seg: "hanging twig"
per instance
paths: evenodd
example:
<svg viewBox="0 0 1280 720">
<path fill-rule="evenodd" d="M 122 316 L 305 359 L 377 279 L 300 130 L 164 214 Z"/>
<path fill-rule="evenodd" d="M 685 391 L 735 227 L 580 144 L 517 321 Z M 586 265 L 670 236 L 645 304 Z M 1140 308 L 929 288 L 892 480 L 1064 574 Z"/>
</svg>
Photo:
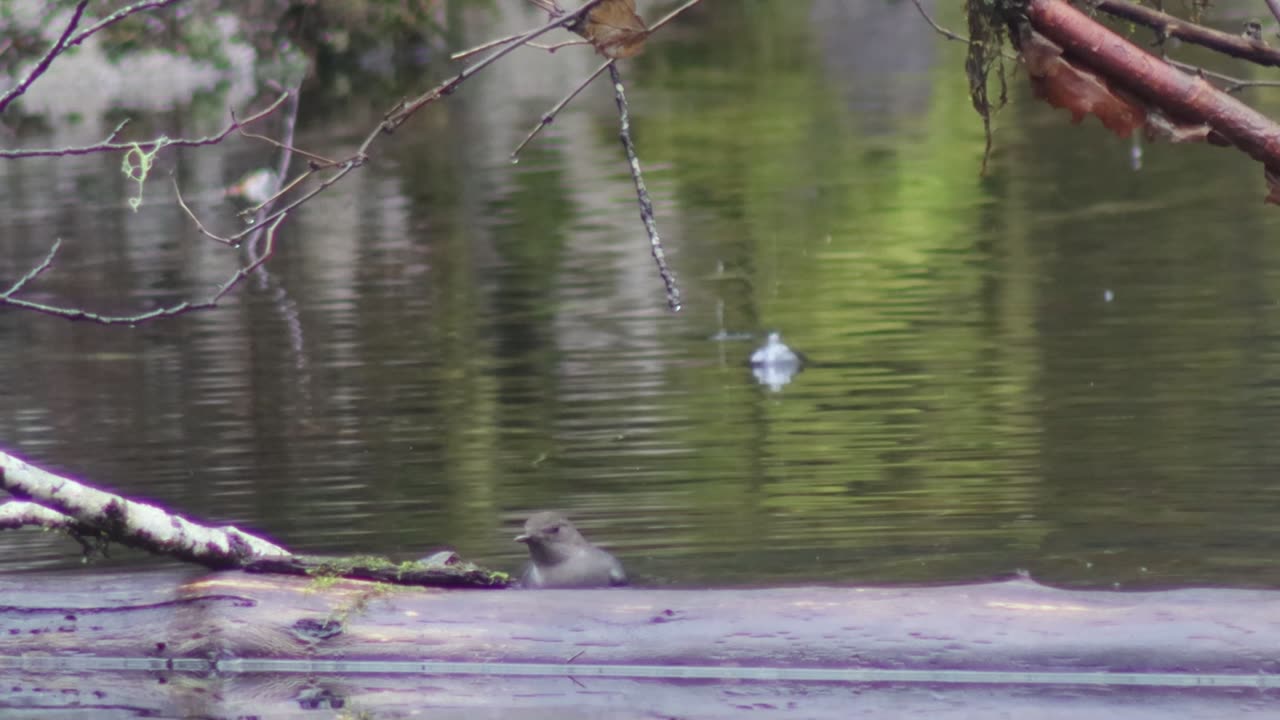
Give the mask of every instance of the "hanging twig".
<svg viewBox="0 0 1280 720">
<path fill-rule="evenodd" d="M 933 29 L 939 34 L 948 39 L 968 44 L 970 43 L 969 38 L 965 37 L 943 27 L 933 19 L 923 6 L 921 0 L 912 0 L 918 12 Z"/>
<path fill-rule="evenodd" d="M 649 238 L 652 255 L 666 289 L 668 306 L 671 311 L 678 312 L 681 308 L 680 292 L 674 276 L 667 264 L 664 250 L 657 230 L 652 202 L 643 181 L 639 160 L 631 137 L 629 111 L 621 76 L 614 62 L 610 62 L 608 66 L 613 84 L 620 120 L 620 139 L 623 145 L 636 189 L 641 218 Z"/>
</svg>

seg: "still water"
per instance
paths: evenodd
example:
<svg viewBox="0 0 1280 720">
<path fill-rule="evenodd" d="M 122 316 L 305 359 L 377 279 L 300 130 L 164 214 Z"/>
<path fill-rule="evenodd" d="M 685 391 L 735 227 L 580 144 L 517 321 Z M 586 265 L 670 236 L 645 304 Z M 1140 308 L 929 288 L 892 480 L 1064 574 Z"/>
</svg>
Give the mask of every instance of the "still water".
<svg viewBox="0 0 1280 720">
<path fill-rule="evenodd" d="M 220 308 L 132 328 L 106 328 L 11 310 L 0 311 L 0 446 L 35 462 L 205 521 L 258 531 L 297 551 L 381 553 L 410 558 L 444 545 L 499 569 L 517 568 L 523 548 L 510 540 L 529 512 L 558 507 L 622 559 L 639 584 L 696 586 L 985 580 L 1025 569 L 1042 582 L 1087 587 L 1280 586 L 1271 552 L 1280 541 L 1280 441 L 1272 425 L 1280 415 L 1280 252 L 1271 241 L 1280 210 L 1263 204 L 1262 169 L 1243 156 L 1210 147 L 1147 145 L 1135 170 L 1134 145 L 1033 101 L 1017 77 L 1011 105 L 997 119 L 997 152 L 982 178 L 982 126 L 969 107 L 961 46 L 938 39 L 907 2 L 764 1 L 707 4 L 650 41 L 646 54 L 625 63 L 637 143 L 686 308 L 670 314 L 640 224 L 607 82 L 583 94 L 513 166 L 507 156 L 542 114 L 598 63 L 589 52 L 525 53 L 474 80 L 375 146 L 371 162 L 285 224 L 276 258 Z M 225 231 L 237 222 L 220 189 L 275 158 L 272 147 L 234 137 L 221 148 L 163 154 L 138 214 L 125 205 L 135 192 L 114 156 L 0 163 L 0 279 L 6 287 L 62 239 L 62 255 L 25 296 L 107 312 L 131 313 L 206 293 L 234 271 L 237 255 L 198 236 L 173 200 L 170 174 L 206 221 Z M 397 99 L 423 91 L 447 69 L 435 65 L 374 90 L 326 79 L 302 95 L 297 144 L 329 156 L 349 152 Z M 79 567 L 72 541 L 28 530 L 0 534 L 0 571 Z M 809 357 L 807 368 L 775 391 L 756 382 L 746 360 L 770 330 Z M 10 143 L 37 147 L 98 140 L 120 121 L 116 116 L 68 125 L 35 123 Z M 226 112 L 145 114 L 138 130 L 190 136 L 215 131 Z M 466 32 L 473 41 L 529 26 L 531 13 L 476 14 Z M 119 549 L 111 566 L 157 562 Z M 1275 96 L 1245 98 L 1277 114 Z M 958 7 L 939 16 L 960 28 Z"/>
</svg>

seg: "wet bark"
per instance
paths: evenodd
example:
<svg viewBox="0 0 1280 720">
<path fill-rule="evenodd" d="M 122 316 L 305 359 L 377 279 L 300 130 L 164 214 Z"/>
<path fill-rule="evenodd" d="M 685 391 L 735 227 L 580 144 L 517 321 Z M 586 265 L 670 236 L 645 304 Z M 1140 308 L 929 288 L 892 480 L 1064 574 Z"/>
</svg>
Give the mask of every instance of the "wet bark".
<svg viewBox="0 0 1280 720">
<path fill-rule="evenodd" d="M 1266 704 L 1280 670 L 1280 603 L 1275 592 L 1208 589 L 1142 593 L 1064 591 L 1022 580 L 982 585 L 920 588 L 802 588 L 738 590 L 631 589 L 487 593 L 397 588 L 354 581 L 318 582 L 232 572 L 196 578 L 161 574 L 95 577 L 27 576 L 0 577 L 0 626 L 7 632 L 0 649 L 1 711 L 14 701 L 28 708 L 143 708 L 158 716 L 258 716 L 352 706 L 377 714 L 431 708 L 433 718 L 540 709 L 557 717 L 638 716 L 729 717 L 748 709 L 768 717 L 847 717 L 851 706 L 927 717 L 1042 716 L 1051 710 L 1072 717 L 1231 717 L 1247 705 Z"/>
</svg>

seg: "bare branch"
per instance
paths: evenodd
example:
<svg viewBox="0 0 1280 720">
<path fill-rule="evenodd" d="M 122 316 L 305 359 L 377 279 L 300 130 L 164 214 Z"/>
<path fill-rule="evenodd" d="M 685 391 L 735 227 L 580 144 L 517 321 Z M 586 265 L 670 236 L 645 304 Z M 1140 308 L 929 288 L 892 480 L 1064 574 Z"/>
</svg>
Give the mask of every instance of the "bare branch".
<svg viewBox="0 0 1280 720">
<path fill-rule="evenodd" d="M 323 166 L 332 166 L 337 165 L 338 161 L 307 151 L 292 146 L 291 139 L 279 141 L 267 136 L 248 132 L 243 129 L 247 123 L 240 123 L 239 133 L 242 137 L 262 141 L 275 146 L 289 154 L 296 154 L 301 155 Z M 293 122 L 287 120 L 289 127 L 286 134 L 291 138 Z M 288 117 L 296 120 L 296 97 L 294 111 Z M 296 96 L 297 89 L 292 92 Z M 280 173 L 280 177 L 284 177 L 284 173 Z M 236 118 L 233 111 L 233 120 Z"/>
<path fill-rule="evenodd" d="M 920 0 L 912 0 L 919 13 L 932 28 L 939 34 L 948 39 L 961 42 L 968 44 L 971 42 L 969 38 L 962 36 L 939 25 L 929 14 L 922 4 Z"/>
<path fill-rule="evenodd" d="M 262 255 L 236 271 L 206 299 L 198 301 L 185 301 L 133 315 L 103 315 L 76 308 L 63 307 L 21 299 L 8 294 L 0 295 L 0 305 L 6 305 L 71 320 L 85 321 L 103 325 L 133 325 L 160 318 L 167 318 L 216 307 L 224 297 L 271 257 L 274 251 L 276 232 L 286 216 L 282 215 L 273 220 L 265 229 L 265 249 Z"/>
<path fill-rule="evenodd" d="M 1163 60 L 1172 66 L 1189 74 L 1211 79 L 1223 83 L 1222 90 L 1227 93 L 1234 93 L 1244 89 L 1259 87 L 1280 87 L 1280 81 L 1261 81 L 1247 80 L 1223 74 L 1195 65 L 1174 60 L 1167 57 Z"/>
<path fill-rule="evenodd" d="M 450 55 L 450 60 L 457 61 L 465 59 L 479 53 L 519 39 L 522 34 L 515 34 L 491 40 L 474 47 L 454 53 Z"/>
<path fill-rule="evenodd" d="M 0 299 L 8 299 L 14 294 L 20 291 L 26 285 L 37 277 L 51 266 L 55 256 L 61 245 L 61 238 L 55 240 L 49 251 L 43 261 L 33 268 L 20 278 L 5 292 L 0 295 Z"/>
<path fill-rule="evenodd" d="M 275 112 L 289 96 L 289 92 L 284 92 L 266 107 L 242 120 L 237 119 L 232 110 L 232 121 L 218 133 L 200 138 L 156 139 L 125 143 L 113 142 L 127 121 L 121 123 L 101 142 L 90 146 L 59 148 L 20 149 L 0 149 L 0 159 L 14 159 L 38 157 L 85 155 L 106 152 L 151 151 L 162 145 L 166 147 L 193 147 L 215 145 L 223 141 L 227 136 L 243 127 L 251 125 Z"/>
<path fill-rule="evenodd" d="M 66 43 L 68 47 L 78 45 L 89 37 L 111 25 L 132 15 L 143 11 L 165 7 L 183 0 L 146 0 L 123 8 L 102 19 L 97 23 L 77 34 Z"/>
<path fill-rule="evenodd" d="M 576 21 L 604 0 L 589 0 L 571 12 L 553 15 L 551 21 L 538 28 L 525 33 L 489 56 L 465 68 L 457 75 L 429 91 L 409 101 L 401 103 L 388 114 L 378 129 L 382 132 L 392 132 L 424 106 L 452 92 L 469 78 L 508 54 L 513 50 L 554 29 L 573 25 Z M 362 147 L 362 152 L 372 141 L 372 135 Z"/>
<path fill-rule="evenodd" d="M 196 226 L 197 231 L 201 234 L 219 243 L 233 247 L 239 247 L 240 241 L 224 237 L 210 231 L 206 228 L 195 213 L 190 208 L 186 203 L 175 178 L 173 184 L 177 202 L 181 208 L 193 222 Z"/>
<path fill-rule="evenodd" d="M 24 93 L 40 76 L 44 74 L 57 56 L 61 54 L 67 46 L 69 38 L 79 24 L 89 0 L 79 0 L 62 34 L 50 49 L 36 64 L 23 80 L 0 97 L 0 113 L 3 113 L 7 106 L 15 99 Z"/>
<path fill-rule="evenodd" d="M 648 32 L 651 34 L 670 22 L 678 16 L 699 3 L 703 0 L 688 0 L 686 3 L 670 12 L 665 16 L 649 27 Z"/>
<path fill-rule="evenodd" d="M 543 129 L 552 123 L 559 112 L 596 78 L 609 67 L 613 60 L 607 60 L 593 72 L 549 111 L 541 117 L 539 123 L 533 127 L 525 138 L 510 155 L 514 160 L 519 154 L 534 138 Z"/>
<path fill-rule="evenodd" d="M 465 59 L 484 51 L 519 39 L 522 35 L 516 34 L 486 42 L 482 44 L 450 55 L 450 60 L 456 61 Z M 527 46 L 553 53 L 565 47 L 590 44 L 584 40 L 570 40 L 552 45 L 547 45 L 531 42 L 524 43 Z"/>
<path fill-rule="evenodd" d="M 154 152 L 163 145 L 190 147 L 218 144 L 232 132 L 273 144 L 282 150 L 279 188 L 269 199 L 245 212 L 258 213 L 249 227 L 228 236 L 217 235 L 203 224 L 174 185 L 178 203 L 201 234 L 229 247 L 239 247 L 247 237 L 253 238 L 246 263 L 204 300 L 182 302 L 134 315 L 107 316 L 76 308 L 59 307 L 15 297 L 30 281 L 50 267 L 60 244 L 56 242 L 45 260 L 0 296 L 0 303 L 69 319 L 106 324 L 132 324 L 213 307 L 273 255 L 277 230 L 290 213 L 368 162 L 368 151 L 381 135 L 392 133 L 424 106 L 455 91 L 461 84 L 514 50 L 557 28 L 576 29 L 586 15 L 605 0 L 587 0 L 573 10 L 566 12 L 553 0 L 529 0 L 552 15 L 547 23 L 517 36 L 494 42 L 502 47 L 422 95 L 396 103 L 347 158 L 334 160 L 293 147 L 292 137 L 281 142 L 243 129 L 274 112 L 291 96 L 287 91 L 261 111 L 241 121 L 232 111 L 230 124 L 219 133 L 203 138 L 170 140 L 163 138 L 137 143 L 116 142 L 124 123 L 116 127 L 101 143 L 83 147 L 52 149 L 0 150 L 0 159 L 76 155 L 106 152 Z M 667 290 L 668 303 L 674 311 L 680 308 L 679 290 L 668 266 L 654 220 L 652 204 L 644 185 L 631 136 L 626 100 L 616 67 L 606 62 L 546 115 L 521 147 L 556 116 L 593 79 L 608 67 L 613 76 L 622 125 L 623 139 L 654 258 Z M 181 0 L 146 0 L 124 8 L 89 29 L 94 31 L 142 10 L 168 6 Z M 91 33 L 87 30 L 68 40 L 78 22 L 79 14 L 47 57 L 46 66 L 68 42 L 80 42 Z M 279 207 L 271 208 L 279 199 L 323 171 L 331 171 L 307 191 Z M 295 152 L 309 158 L 308 168 L 290 180 L 284 180 L 290 159 Z M 701 0 L 689 0 L 654 26 L 659 27 Z M 258 238 L 265 238 L 265 247 L 260 255 L 255 246 Z M 77 7 L 82 13 L 86 0 Z M 292 120 L 287 127 L 292 135 Z"/>
<path fill-rule="evenodd" d="M 1118 17 L 1153 28 L 1164 37 L 1174 37 L 1212 49 L 1234 57 L 1249 60 L 1261 65 L 1280 66 L 1280 50 L 1268 46 L 1259 40 L 1255 40 L 1205 27 L 1153 9 L 1120 0 L 1097 0 L 1091 5 L 1097 9 Z M 1268 0 L 1269 4 L 1276 0 Z"/>
<path fill-rule="evenodd" d="M 674 276 L 667 264 L 664 250 L 657 230 L 652 202 L 642 178 L 639 161 L 630 132 L 629 110 L 621 77 L 615 62 L 610 62 L 608 66 L 614 87 L 615 97 L 620 119 L 620 138 L 624 148 L 635 186 L 640 207 L 641 218 L 649 237 L 652 255 L 666 289 L 668 307 L 673 312 L 678 312 L 681 308 L 680 292 Z"/>
<path fill-rule="evenodd" d="M 274 192 L 252 209 L 254 216 L 251 223 L 260 230 L 248 238 L 250 260 L 257 261 L 261 255 L 259 244 L 263 238 L 263 219 L 270 211 L 278 199 L 306 180 L 314 172 L 310 169 L 288 183 L 284 183 L 295 152 L 320 161 L 333 163 L 316 155 L 296 150 L 293 146 L 297 117 L 301 106 L 300 99 L 300 86 L 291 93 L 291 104 L 288 111 L 284 116 L 284 125 L 282 139 L 278 142 L 267 139 L 281 149 L 275 175 L 276 180 Z"/>
</svg>

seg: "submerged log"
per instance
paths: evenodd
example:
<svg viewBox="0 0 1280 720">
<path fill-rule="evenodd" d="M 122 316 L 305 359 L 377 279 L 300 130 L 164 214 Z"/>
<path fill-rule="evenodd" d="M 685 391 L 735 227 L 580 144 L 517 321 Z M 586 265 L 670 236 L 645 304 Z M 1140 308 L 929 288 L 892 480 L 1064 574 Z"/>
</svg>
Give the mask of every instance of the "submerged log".
<svg viewBox="0 0 1280 720">
<path fill-rule="evenodd" d="M 92 691 L 116 706 L 144 707 L 163 717 L 177 706 L 202 716 L 271 715 L 251 708 L 337 708 L 351 702 L 376 715 L 413 708 L 555 711 L 558 717 L 595 716 L 606 709 L 630 715 L 728 716 L 749 707 L 783 716 L 842 717 L 852 700 L 864 708 L 900 709 L 932 717 L 965 716 L 959 710 L 1004 713 L 1028 710 L 1048 698 L 1096 717 L 1154 717 L 1174 709 L 1180 717 L 1232 717 L 1242 704 L 1267 702 L 1280 682 L 1280 596 L 1269 591 L 1201 590 L 1141 593 L 1065 591 L 1022 580 L 981 585 L 914 588 L 804 588 L 723 590 L 622 589 L 490 592 L 396 587 L 348 580 L 316 581 L 233 572 L 184 579 L 168 575 L 121 575 L 89 579 L 31 575 L 0 578 L 0 681 L 12 692 L 0 707 L 51 707 Z"/>
</svg>

